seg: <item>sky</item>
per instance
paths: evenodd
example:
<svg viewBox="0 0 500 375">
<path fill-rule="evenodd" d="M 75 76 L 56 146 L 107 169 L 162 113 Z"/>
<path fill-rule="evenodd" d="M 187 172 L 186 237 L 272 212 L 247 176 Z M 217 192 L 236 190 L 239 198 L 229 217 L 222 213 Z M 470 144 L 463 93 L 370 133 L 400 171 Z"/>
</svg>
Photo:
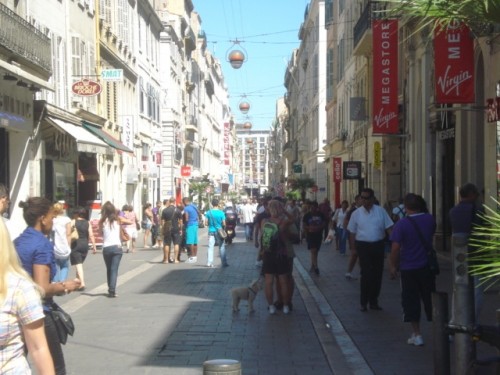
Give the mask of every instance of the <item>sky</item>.
<svg viewBox="0 0 500 375">
<path fill-rule="evenodd" d="M 276 100 L 285 95 L 284 78 L 287 65 L 293 50 L 299 47 L 298 31 L 303 20 L 306 6 L 310 0 L 193 0 L 195 11 L 199 14 L 202 21 L 202 27 L 207 37 L 207 47 L 221 62 L 225 81 L 229 93 L 231 109 L 236 123 L 252 122 L 252 130 L 269 130 L 276 113 Z M 245 53 L 247 59 L 240 69 L 233 69 L 227 59 L 227 54 L 234 49 L 239 49 Z M 238 104 L 245 100 L 252 106 L 246 116 L 240 112 Z"/>
</svg>

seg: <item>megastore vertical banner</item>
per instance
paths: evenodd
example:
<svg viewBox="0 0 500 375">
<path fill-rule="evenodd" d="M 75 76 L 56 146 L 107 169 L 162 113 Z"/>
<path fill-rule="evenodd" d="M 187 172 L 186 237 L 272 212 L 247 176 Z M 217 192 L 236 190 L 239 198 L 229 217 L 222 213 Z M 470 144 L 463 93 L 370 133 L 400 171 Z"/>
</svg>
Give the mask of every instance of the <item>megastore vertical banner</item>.
<svg viewBox="0 0 500 375">
<path fill-rule="evenodd" d="M 398 21 L 393 19 L 374 19 L 372 24 L 373 42 L 373 105 L 372 122 L 374 134 L 393 134 L 399 132 L 398 125 Z"/>
<path fill-rule="evenodd" d="M 434 41 L 436 101 L 437 104 L 470 103 L 475 103 L 474 80 L 474 51 L 472 34 L 467 26 L 459 22 L 454 22 L 445 27 L 438 26 L 435 28 Z"/>
<path fill-rule="evenodd" d="M 224 150 L 223 161 L 224 165 L 230 165 L 230 125 L 229 121 L 224 123 L 223 144 L 223 152 Z"/>
<path fill-rule="evenodd" d="M 342 158 L 338 157 L 334 157 L 333 160 L 333 182 L 338 183 L 342 181 Z"/>
</svg>

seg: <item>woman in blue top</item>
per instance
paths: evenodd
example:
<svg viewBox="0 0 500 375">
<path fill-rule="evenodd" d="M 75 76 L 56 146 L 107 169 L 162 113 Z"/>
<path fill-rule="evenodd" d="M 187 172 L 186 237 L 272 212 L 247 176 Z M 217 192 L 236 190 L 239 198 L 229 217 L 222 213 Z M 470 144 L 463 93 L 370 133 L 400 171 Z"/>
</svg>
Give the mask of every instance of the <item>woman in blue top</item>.
<svg viewBox="0 0 500 375">
<path fill-rule="evenodd" d="M 411 345 L 422 346 L 424 342 L 420 332 L 421 300 L 428 321 L 432 321 L 432 306 L 431 295 L 435 290 L 435 278 L 428 265 L 428 258 L 426 246 L 422 242 L 416 228 L 420 230 L 423 240 L 430 245 L 436 228 L 434 217 L 428 213 L 425 201 L 421 196 L 414 194 L 407 194 L 404 199 L 404 204 L 407 215 L 396 223 L 390 237 L 392 244 L 390 260 L 390 272 L 392 278 L 396 278 L 399 270 L 401 278 L 401 292 L 404 321 L 412 324 L 413 333 L 407 342 Z"/>
<path fill-rule="evenodd" d="M 44 292 L 45 296 L 43 303 L 45 331 L 49 348 L 57 375 L 62 375 L 66 374 L 65 364 L 61 346 L 54 322 L 48 312 L 53 301 L 52 296 L 66 294 L 79 288 L 81 282 L 77 279 L 54 283 L 52 281 L 56 273 L 56 266 L 53 245 L 48 239 L 52 229 L 54 215 L 52 203 L 48 199 L 41 197 L 31 197 L 25 202 L 21 201 L 19 205 L 23 210 L 23 216 L 28 226 L 24 231 L 14 242 L 15 246 L 23 267 Z"/>
<path fill-rule="evenodd" d="M 207 267 L 214 267 L 213 263 L 213 259 L 214 245 L 217 243 L 219 247 L 219 251 L 222 265 L 223 268 L 228 266 L 226 255 L 225 247 L 225 243 L 224 239 L 220 237 L 217 231 L 221 228 L 225 228 L 225 213 L 219 209 L 219 201 L 213 198 L 212 203 L 213 208 L 205 213 L 208 225 L 208 236 L 209 234 L 208 252 Z"/>
</svg>

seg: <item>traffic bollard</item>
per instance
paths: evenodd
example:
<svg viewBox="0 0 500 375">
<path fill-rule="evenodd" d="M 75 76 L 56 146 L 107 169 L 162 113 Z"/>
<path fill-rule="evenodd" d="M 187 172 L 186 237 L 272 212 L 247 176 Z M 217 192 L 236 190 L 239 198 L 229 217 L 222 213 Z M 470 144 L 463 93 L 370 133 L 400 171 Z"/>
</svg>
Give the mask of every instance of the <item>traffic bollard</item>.
<svg viewBox="0 0 500 375">
<path fill-rule="evenodd" d="M 203 363 L 203 375 L 242 375 L 241 367 L 241 363 L 239 361 L 230 359 L 216 359 L 212 360 L 208 360 Z"/>
</svg>

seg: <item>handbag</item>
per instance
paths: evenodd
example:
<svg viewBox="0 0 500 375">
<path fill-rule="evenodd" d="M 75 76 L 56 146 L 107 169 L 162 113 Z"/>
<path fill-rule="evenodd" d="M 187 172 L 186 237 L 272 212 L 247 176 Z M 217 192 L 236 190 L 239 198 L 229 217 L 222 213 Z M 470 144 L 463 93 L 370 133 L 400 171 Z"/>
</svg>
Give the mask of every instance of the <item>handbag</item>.
<svg viewBox="0 0 500 375">
<path fill-rule="evenodd" d="M 51 303 L 48 315 L 50 316 L 54 323 L 59 340 L 62 345 L 66 344 L 68 335 L 73 336 L 75 329 L 74 324 L 70 315 L 64 311 L 61 307 L 54 302 Z"/>
<path fill-rule="evenodd" d="M 139 230 L 141 229 L 141 226 L 138 220 L 136 220 L 136 229 Z"/>
<path fill-rule="evenodd" d="M 122 242 L 126 242 L 130 240 L 130 236 L 123 226 L 121 227 L 120 228 L 120 238 Z"/>
<path fill-rule="evenodd" d="M 407 216 L 408 220 L 412 223 L 421 242 L 427 252 L 428 260 L 428 266 L 432 274 L 436 276 L 440 274 L 440 268 L 439 263 L 437 258 L 437 254 L 436 250 L 425 241 L 423 235 L 415 221 L 409 216 Z"/>
</svg>

